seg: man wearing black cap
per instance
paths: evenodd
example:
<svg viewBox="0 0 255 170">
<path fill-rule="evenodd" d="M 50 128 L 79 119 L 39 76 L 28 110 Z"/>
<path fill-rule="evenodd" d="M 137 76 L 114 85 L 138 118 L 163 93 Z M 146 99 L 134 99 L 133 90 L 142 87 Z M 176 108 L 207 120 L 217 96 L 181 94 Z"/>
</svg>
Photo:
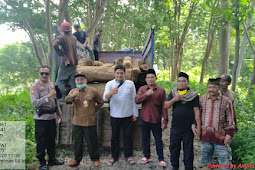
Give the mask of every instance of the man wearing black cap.
<svg viewBox="0 0 255 170">
<path fill-rule="evenodd" d="M 165 108 L 169 108 L 173 106 L 172 120 L 170 136 L 170 155 L 171 166 L 169 166 L 169 170 L 179 170 L 179 159 L 181 146 L 181 142 L 183 142 L 184 160 L 185 170 L 193 170 L 193 161 L 194 157 L 193 150 L 193 143 L 194 135 L 199 138 L 201 133 L 201 123 L 199 105 L 199 97 L 197 93 L 193 91 L 188 87 L 189 83 L 189 77 L 186 73 L 180 72 L 178 76 L 177 83 L 177 87 L 173 88 L 167 99 L 165 103 Z M 196 125 L 192 124 L 196 121 Z"/>
<path fill-rule="evenodd" d="M 139 163 L 144 164 L 151 161 L 150 156 L 150 134 L 152 130 L 156 145 L 156 149 L 158 157 L 158 165 L 161 166 L 166 167 L 166 164 L 164 160 L 163 148 L 162 135 L 162 130 L 167 129 L 168 118 L 167 109 L 163 107 L 166 99 L 166 94 L 164 89 L 156 84 L 156 80 L 157 80 L 155 71 L 153 69 L 149 69 L 146 73 L 146 78 L 145 78 L 147 85 L 140 87 L 136 96 L 135 100 L 137 104 L 142 104 L 141 113 L 141 117 L 142 139 L 144 156 Z M 161 120 L 163 115 L 163 121 Z"/>
<path fill-rule="evenodd" d="M 235 102 L 235 94 L 232 90 L 228 90 L 228 87 L 231 83 L 231 77 L 229 75 L 225 74 L 224 74 L 219 78 L 221 78 L 220 83 L 220 91 L 222 95 L 228 97 L 229 99 L 232 103 L 234 111 L 234 118 L 236 126 L 237 126 L 236 110 L 235 107 L 236 107 Z"/>
<path fill-rule="evenodd" d="M 98 62 L 99 58 L 99 53 L 101 42 L 101 37 L 103 30 L 100 28 L 99 27 L 97 34 L 94 36 L 92 44 L 92 48 L 95 56 L 95 60 L 97 60 Z"/>
<path fill-rule="evenodd" d="M 92 60 L 95 60 L 95 57 L 93 52 L 92 49 L 88 43 L 88 36 L 85 31 L 82 31 L 80 26 L 79 24 L 75 24 L 74 27 L 74 28 L 76 32 L 74 33 L 73 34 L 82 45 L 83 43 L 84 48 L 88 51 L 90 56 Z"/>
<path fill-rule="evenodd" d="M 104 103 L 100 95 L 95 88 L 87 85 L 87 80 L 85 74 L 82 72 L 75 74 L 75 80 L 77 88 L 71 90 L 67 96 L 66 96 L 65 100 L 67 104 L 74 104 L 73 128 L 74 150 L 75 160 L 68 165 L 72 167 L 78 166 L 83 157 L 83 143 L 84 137 L 87 144 L 90 157 L 93 162 L 94 166 L 96 167 L 100 166 L 98 147 L 97 135 L 96 122 L 96 113 L 101 107 Z"/>
<path fill-rule="evenodd" d="M 231 150 L 229 146 L 234 135 L 237 130 L 234 121 L 234 117 L 232 103 L 228 98 L 224 96 L 219 93 L 220 87 L 220 77 L 215 79 L 209 79 L 207 86 L 208 94 L 203 95 L 200 99 L 200 104 L 202 115 L 202 132 L 200 144 L 200 152 L 202 165 L 207 166 L 208 169 L 212 169 L 211 165 L 213 162 L 213 154 L 215 150 L 217 158 L 220 165 L 231 165 Z M 230 169 L 230 167 L 225 167 L 221 169 Z"/>
</svg>

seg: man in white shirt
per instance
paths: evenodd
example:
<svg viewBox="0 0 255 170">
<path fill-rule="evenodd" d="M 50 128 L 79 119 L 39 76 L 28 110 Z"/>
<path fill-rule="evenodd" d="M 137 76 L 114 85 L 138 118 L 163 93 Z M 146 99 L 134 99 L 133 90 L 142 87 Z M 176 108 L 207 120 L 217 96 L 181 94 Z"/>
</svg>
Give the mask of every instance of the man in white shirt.
<svg viewBox="0 0 255 170">
<path fill-rule="evenodd" d="M 104 93 L 103 98 L 104 101 L 109 101 L 111 120 L 112 134 L 111 141 L 112 159 L 107 163 L 112 166 L 117 160 L 118 162 L 119 154 L 120 129 L 122 128 L 123 133 L 124 151 L 125 160 L 130 164 L 134 164 L 136 162 L 132 158 L 132 137 L 133 121 L 136 121 L 138 116 L 138 110 L 135 101 L 136 91 L 135 86 L 133 82 L 129 80 L 125 80 L 125 67 L 122 65 L 117 65 L 115 68 L 115 79 L 110 81 L 106 84 Z"/>
</svg>

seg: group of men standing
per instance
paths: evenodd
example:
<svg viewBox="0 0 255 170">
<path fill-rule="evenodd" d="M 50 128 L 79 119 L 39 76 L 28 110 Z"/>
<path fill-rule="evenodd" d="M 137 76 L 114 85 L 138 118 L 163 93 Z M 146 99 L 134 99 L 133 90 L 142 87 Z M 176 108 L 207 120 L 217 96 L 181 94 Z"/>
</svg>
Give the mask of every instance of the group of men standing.
<svg viewBox="0 0 255 170">
<path fill-rule="evenodd" d="M 109 102 L 112 132 L 111 143 L 111 158 L 107 164 L 112 165 L 119 160 L 120 153 L 120 131 L 122 128 L 124 147 L 124 156 L 127 163 L 132 164 L 136 162 L 132 157 L 132 133 L 134 121 L 138 119 L 138 113 L 137 104 L 142 104 L 140 119 L 141 123 L 143 150 L 144 156 L 140 161 L 141 165 L 150 162 L 150 133 L 152 132 L 155 140 L 159 166 L 166 167 L 163 150 L 162 131 L 167 128 L 168 120 L 167 108 L 173 107 L 170 137 L 170 159 L 171 165 L 167 168 L 170 170 L 178 170 L 181 145 L 183 142 L 184 160 L 185 170 L 192 170 L 194 154 L 193 149 L 193 143 L 194 135 L 200 139 L 200 151 L 202 164 L 206 166 L 209 163 L 213 163 L 213 155 L 215 150 L 219 164 L 231 164 L 231 151 L 229 145 L 237 129 L 236 113 L 234 107 L 234 93 L 228 90 L 228 86 L 231 82 L 230 76 L 222 74 L 221 78 L 209 79 L 207 86 L 208 93 L 199 98 L 198 93 L 189 88 L 189 77 L 186 73 L 180 72 L 177 81 L 177 87 L 173 88 L 167 98 L 164 89 L 156 84 L 157 77 L 155 72 L 152 68 L 147 71 L 145 80 L 147 85 L 140 87 L 137 93 L 133 82 L 125 79 L 126 68 L 122 65 L 117 65 L 114 70 L 115 79 L 111 80 L 106 84 L 103 96 L 100 96 L 97 89 L 87 85 L 86 75 L 82 72 L 76 73 L 76 66 L 78 62 L 75 41 L 80 37 L 85 37 L 83 44 L 85 48 L 91 49 L 87 42 L 86 33 L 82 33 L 79 26 L 75 25 L 77 39 L 70 33 L 71 27 L 69 23 L 62 23 L 61 28 L 65 34 L 58 37 L 54 43 L 54 47 L 57 53 L 62 57 L 62 61 L 56 83 L 60 89 L 62 96 L 61 100 L 69 104 L 74 104 L 73 131 L 74 147 L 74 161 L 69 163 L 69 166 L 74 167 L 79 165 L 83 157 L 83 139 L 87 143 L 89 155 L 95 167 L 100 166 L 97 137 L 96 122 L 96 113 L 102 106 L 104 102 Z M 48 170 L 48 166 L 57 165 L 61 165 L 64 163 L 55 159 L 56 118 L 58 118 L 57 123 L 61 122 L 61 111 L 56 98 L 56 92 L 53 84 L 48 80 L 50 71 L 50 67 L 42 66 L 39 71 L 40 78 L 31 88 L 30 92 L 32 105 L 37 108 L 34 115 L 35 123 L 35 135 L 37 143 L 37 157 L 41 163 L 39 169 Z M 67 94 L 65 87 L 62 86 L 67 80 L 71 87 L 71 91 Z M 45 155 L 45 150 L 49 156 L 48 164 L 46 164 Z M 100 30 L 95 39 L 100 40 Z"/>
</svg>

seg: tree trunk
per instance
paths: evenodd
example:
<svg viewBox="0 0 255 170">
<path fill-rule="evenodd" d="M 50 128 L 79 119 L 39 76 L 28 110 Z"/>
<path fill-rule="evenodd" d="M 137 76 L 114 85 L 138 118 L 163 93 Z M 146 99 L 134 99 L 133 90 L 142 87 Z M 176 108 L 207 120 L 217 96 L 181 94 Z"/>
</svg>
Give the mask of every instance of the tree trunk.
<svg viewBox="0 0 255 170">
<path fill-rule="evenodd" d="M 235 51 L 235 56 L 234 65 L 232 71 L 232 91 L 235 91 L 237 81 L 237 77 L 235 76 L 237 71 L 237 67 L 239 59 L 239 50 L 240 38 L 240 34 L 239 23 L 240 25 L 239 16 L 239 1 L 241 0 L 236 0 L 236 4 L 235 4 L 236 6 L 235 21 L 236 38 Z"/>
<path fill-rule="evenodd" d="M 243 34 L 242 43 L 240 49 L 239 59 L 237 65 L 237 70 L 235 75 L 235 79 L 238 80 L 238 76 L 239 77 L 242 65 L 245 51 L 246 47 L 246 46 L 248 39 L 245 33 Z M 248 27 L 248 31 L 250 27 L 252 22 L 252 18 L 254 11 L 253 9 L 253 13 L 251 13 L 250 17 L 248 19 L 246 26 L 247 29 Z M 251 8 L 254 9 L 255 7 L 255 0 L 252 0 Z"/>
<path fill-rule="evenodd" d="M 51 69 L 50 70 L 50 77 L 53 82 L 53 56 L 54 58 L 53 53 L 54 49 L 53 49 L 52 32 L 51 24 L 51 20 L 50 13 L 51 15 L 50 6 L 50 0 L 48 0 L 44 3 L 46 3 L 46 25 L 47 31 L 48 47 L 48 57 L 46 58 L 48 58 L 47 62 L 48 60 L 48 65 Z"/>
<path fill-rule="evenodd" d="M 193 3 L 192 3 L 190 7 L 188 16 L 187 16 L 184 28 L 182 32 L 182 34 L 180 38 L 178 36 L 176 44 L 177 47 L 176 48 L 175 63 L 174 74 L 172 76 L 173 81 L 175 78 L 176 80 L 176 78 L 178 74 L 181 70 L 182 61 L 183 47 L 184 42 L 186 35 L 187 35 L 190 22 L 190 20 L 191 18 L 197 3 L 197 2 Z"/>
<path fill-rule="evenodd" d="M 88 34 L 90 35 L 94 29 L 95 29 L 97 25 L 99 20 L 100 20 L 101 17 L 104 12 L 105 7 L 107 3 L 107 0 L 101 0 L 101 4 L 98 10 L 97 14 L 92 23 L 90 27 L 87 31 Z"/>
<path fill-rule="evenodd" d="M 218 67 L 219 65 L 218 72 L 218 76 L 222 75 L 223 74 L 228 74 L 229 66 L 229 56 L 230 38 L 230 29 L 229 22 L 228 22 L 223 19 L 222 25 L 219 36 L 219 54 Z M 227 0 L 221 0 L 222 5 L 222 9 L 225 9 L 227 5 Z"/>
<path fill-rule="evenodd" d="M 243 24 L 245 31 L 245 33 L 249 42 L 251 49 L 254 55 L 253 66 L 253 70 L 250 83 L 249 89 L 247 95 L 247 97 L 252 94 L 254 94 L 255 78 L 255 50 L 250 39 L 247 29 L 244 23 Z"/>
<path fill-rule="evenodd" d="M 30 40 L 32 41 L 33 47 L 35 54 L 35 55 L 40 66 L 43 66 L 43 64 L 40 54 L 36 41 L 36 39 L 34 35 L 33 31 L 27 19 L 26 18 L 25 16 L 23 19 L 24 26 L 26 27 L 26 28 L 29 34 Z"/>
<path fill-rule="evenodd" d="M 59 27 L 64 20 L 65 18 L 65 7 L 67 6 L 68 2 L 68 0 L 60 0 L 59 4 L 58 15 L 58 20 L 57 25 L 59 25 Z"/>
</svg>

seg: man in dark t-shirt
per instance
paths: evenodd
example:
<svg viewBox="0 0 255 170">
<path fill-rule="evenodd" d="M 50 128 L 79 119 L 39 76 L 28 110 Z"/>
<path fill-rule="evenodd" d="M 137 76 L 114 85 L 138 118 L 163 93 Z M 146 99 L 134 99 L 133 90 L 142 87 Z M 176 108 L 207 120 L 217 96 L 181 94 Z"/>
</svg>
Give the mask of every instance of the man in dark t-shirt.
<svg viewBox="0 0 255 170">
<path fill-rule="evenodd" d="M 88 36 L 85 31 L 82 31 L 80 26 L 79 24 L 76 24 L 75 23 L 74 28 L 76 32 L 74 33 L 73 34 L 82 45 L 83 43 L 84 48 L 87 50 L 88 50 L 90 56 L 92 60 L 95 60 L 95 57 L 93 52 L 92 49 L 88 43 Z"/>
<path fill-rule="evenodd" d="M 172 170 L 178 170 L 179 166 L 179 159 L 181 146 L 181 142 L 183 142 L 184 162 L 185 170 L 193 170 L 193 143 L 194 135 L 199 138 L 201 133 L 201 122 L 199 106 L 199 97 L 197 93 L 193 91 L 188 87 L 189 81 L 189 77 L 186 73 L 180 72 L 178 76 L 177 87 L 173 88 L 168 96 L 167 100 L 164 104 L 165 108 L 169 108 L 173 105 L 172 120 L 170 135 L 170 158 L 171 166 L 167 169 Z"/>
<path fill-rule="evenodd" d="M 94 36 L 92 44 L 92 48 L 95 56 L 95 60 L 99 60 L 99 53 L 101 41 L 102 30 L 103 29 L 99 28 L 97 34 Z"/>
</svg>

